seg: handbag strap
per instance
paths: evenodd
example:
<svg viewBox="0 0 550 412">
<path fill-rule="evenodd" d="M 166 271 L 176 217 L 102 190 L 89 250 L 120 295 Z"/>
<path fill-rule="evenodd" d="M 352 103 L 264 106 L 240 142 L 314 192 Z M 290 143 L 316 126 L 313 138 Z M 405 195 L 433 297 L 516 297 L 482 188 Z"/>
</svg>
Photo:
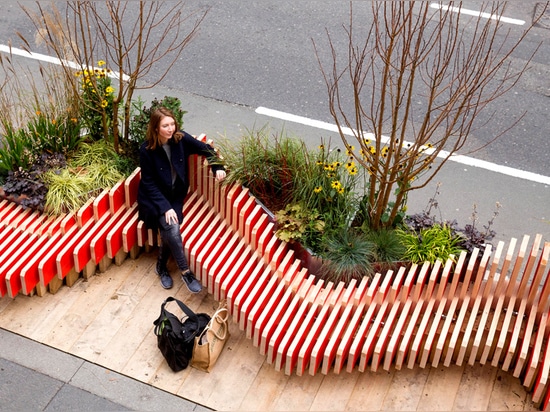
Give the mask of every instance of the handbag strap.
<svg viewBox="0 0 550 412">
<path fill-rule="evenodd" d="M 174 297 L 170 296 L 165 299 L 161 306 L 161 315 L 154 323 L 155 325 L 160 326 L 159 324 L 163 317 L 163 314 L 168 311 L 165 308 L 166 304 L 170 302 L 175 301 L 183 312 L 189 317 L 195 319 L 198 323 L 198 317 L 195 312 L 194 312 L 182 302 Z M 170 322 L 173 331 L 177 334 L 181 334 L 182 328 L 182 324 L 177 317 L 174 318 L 170 317 L 165 318 Z"/>
<path fill-rule="evenodd" d="M 214 334 L 217 338 L 221 340 L 225 340 L 228 334 L 228 327 L 227 323 L 229 316 L 229 312 L 224 299 L 220 304 L 216 312 L 212 315 L 211 319 L 208 324 L 199 336 L 199 339 L 203 335 L 209 331 Z M 219 334 L 217 330 L 214 330 L 213 325 L 215 320 L 218 320 L 218 323 L 225 326 L 222 331 L 223 334 Z M 225 312 L 225 316 L 222 315 L 223 312 Z"/>
<path fill-rule="evenodd" d="M 192 318 L 198 319 L 197 314 L 181 301 L 171 296 L 166 298 L 162 305 L 162 309 L 164 309 L 165 305 L 171 301 L 175 301 L 183 312 L 189 317 Z"/>
</svg>

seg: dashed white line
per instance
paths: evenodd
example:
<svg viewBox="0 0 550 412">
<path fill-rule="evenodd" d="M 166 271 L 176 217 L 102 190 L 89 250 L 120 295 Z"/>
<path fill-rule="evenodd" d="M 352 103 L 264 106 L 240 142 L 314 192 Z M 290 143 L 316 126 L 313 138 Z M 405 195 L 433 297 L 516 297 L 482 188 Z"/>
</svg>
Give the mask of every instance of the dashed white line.
<svg viewBox="0 0 550 412">
<path fill-rule="evenodd" d="M 466 156 L 452 154 L 448 160 L 461 164 L 484 169 L 502 174 L 543 184 L 550 185 L 550 176 L 546 176 L 505 166 L 496 164 Z M 333 132 L 338 133 L 337 125 L 284 112 L 263 107 L 259 107 L 254 111 L 258 114 L 282 120 Z M 344 128 L 343 133 L 350 136 L 354 136 L 352 129 Z M 449 153 L 443 151 L 439 153 L 438 157 L 447 157 Z M 382 136 L 381 143 L 387 143 L 390 139 L 386 136 Z M 375 136 L 371 133 L 365 133 L 372 140 Z"/>
<path fill-rule="evenodd" d="M 49 63 L 60 65 L 63 64 L 67 66 L 76 70 L 81 70 L 82 66 L 74 62 L 69 61 L 65 60 L 61 60 L 55 57 L 50 56 L 38 53 L 31 52 L 21 49 L 12 47 L 5 45 L 0 45 L 0 52 L 9 53 L 15 55 L 42 61 Z M 111 71 L 108 75 L 114 78 L 119 78 L 120 76 L 118 72 Z M 129 76 L 127 75 L 123 75 L 123 80 L 128 82 Z M 91 68 L 92 71 L 97 68 Z"/>
<path fill-rule="evenodd" d="M 508 23 L 518 25 L 523 25 L 526 23 L 524 20 L 506 17 L 494 14 L 467 9 L 460 7 L 444 5 L 440 3 L 434 3 L 429 4 L 431 8 L 440 9 L 445 11 L 449 11 L 459 13 L 476 17 L 479 17 L 493 20 L 497 20 L 504 23 Z"/>
</svg>

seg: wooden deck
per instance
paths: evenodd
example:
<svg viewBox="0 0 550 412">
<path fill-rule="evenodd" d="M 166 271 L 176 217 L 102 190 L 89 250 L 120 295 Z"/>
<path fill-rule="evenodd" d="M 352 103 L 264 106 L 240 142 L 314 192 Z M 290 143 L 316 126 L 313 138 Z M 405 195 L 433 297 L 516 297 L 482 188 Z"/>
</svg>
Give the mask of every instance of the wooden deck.
<svg viewBox="0 0 550 412">
<path fill-rule="evenodd" d="M 213 295 L 206 290 L 197 295 L 190 294 L 179 279 L 175 278 L 175 288 L 169 291 L 162 289 L 154 270 L 156 251 L 141 253 L 137 259 L 126 259 L 120 266 L 112 265 L 105 272 L 78 279 L 72 287 L 62 287 L 54 294 L 39 296 L 18 295 L 13 299 L 6 297 L 0 299 L 0 327 L 61 350 L 216 410 L 325 410 L 397 411 L 504 410 L 537 410 L 519 379 L 497 367 L 479 364 L 458 366 L 420 367 L 371 371 L 358 371 L 298 376 L 276 371 L 273 364 L 269 364 L 235 321 L 231 322 L 231 337 L 212 373 L 206 373 L 190 368 L 178 373 L 171 372 L 157 348 L 152 323 L 159 313 L 161 303 L 169 294 L 178 297 L 196 311 L 212 313 L 216 306 Z"/>
</svg>

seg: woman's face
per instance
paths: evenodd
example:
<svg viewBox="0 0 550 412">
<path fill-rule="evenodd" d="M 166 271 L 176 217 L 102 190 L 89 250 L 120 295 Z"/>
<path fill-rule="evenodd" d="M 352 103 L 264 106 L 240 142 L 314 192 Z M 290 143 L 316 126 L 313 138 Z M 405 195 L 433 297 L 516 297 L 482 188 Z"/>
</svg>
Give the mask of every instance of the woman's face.
<svg viewBox="0 0 550 412">
<path fill-rule="evenodd" d="M 172 137 L 175 132 L 175 120 L 169 116 L 165 116 L 161 118 L 158 129 L 159 139 L 161 144 L 164 144 Z"/>
</svg>

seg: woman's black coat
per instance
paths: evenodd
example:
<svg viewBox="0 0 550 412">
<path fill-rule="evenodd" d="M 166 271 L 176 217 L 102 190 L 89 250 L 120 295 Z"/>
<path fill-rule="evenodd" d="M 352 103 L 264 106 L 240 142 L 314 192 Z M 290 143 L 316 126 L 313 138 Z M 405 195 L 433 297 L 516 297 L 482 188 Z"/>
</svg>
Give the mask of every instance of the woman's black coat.
<svg viewBox="0 0 550 412">
<path fill-rule="evenodd" d="M 188 166 L 188 159 L 190 155 L 201 155 L 210 159 L 216 156 L 212 146 L 196 139 L 186 132 L 182 132 L 184 137 L 178 142 L 173 139 L 168 140 L 171 150 L 172 164 L 177 175 L 176 183 L 172 187 L 172 174 L 169 159 L 161 145 L 154 149 L 146 149 L 147 143 L 143 143 L 140 148 L 140 162 L 141 174 L 138 192 L 138 199 L 139 219 L 144 221 L 145 225 L 151 229 L 158 229 L 158 220 L 167 210 L 174 209 L 181 225 L 183 218 L 183 203 L 189 189 Z M 210 164 L 213 174 L 224 167 L 219 164 Z"/>
</svg>

